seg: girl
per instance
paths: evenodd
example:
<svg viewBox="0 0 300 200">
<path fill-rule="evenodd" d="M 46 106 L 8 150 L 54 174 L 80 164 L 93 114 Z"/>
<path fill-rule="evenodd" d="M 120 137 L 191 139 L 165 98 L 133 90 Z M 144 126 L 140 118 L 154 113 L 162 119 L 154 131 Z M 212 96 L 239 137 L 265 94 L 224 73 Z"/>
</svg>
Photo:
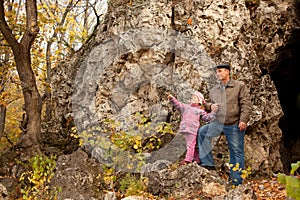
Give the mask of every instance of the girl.
<svg viewBox="0 0 300 200">
<path fill-rule="evenodd" d="M 170 94 L 169 93 L 168 98 L 175 108 L 179 110 L 181 114 L 181 120 L 180 125 L 179 132 L 185 134 L 186 144 L 186 148 L 187 150 L 185 158 L 180 164 L 185 165 L 191 163 L 193 160 L 199 164 L 200 160 L 198 150 L 196 147 L 197 137 L 197 132 L 200 126 L 200 119 L 206 122 L 210 121 L 214 119 L 218 108 L 214 108 L 211 113 L 207 113 L 204 109 L 201 108 L 201 105 L 205 103 L 203 95 L 199 92 L 194 92 L 192 95 L 191 104 L 186 104 L 182 103 L 175 98 L 175 97 Z"/>
</svg>

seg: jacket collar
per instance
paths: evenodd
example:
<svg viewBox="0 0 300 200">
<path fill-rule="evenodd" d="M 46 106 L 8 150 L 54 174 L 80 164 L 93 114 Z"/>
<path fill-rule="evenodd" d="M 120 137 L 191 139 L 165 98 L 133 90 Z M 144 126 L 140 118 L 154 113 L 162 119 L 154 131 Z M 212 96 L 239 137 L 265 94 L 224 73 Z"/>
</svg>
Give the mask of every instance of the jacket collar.
<svg viewBox="0 0 300 200">
<path fill-rule="evenodd" d="M 233 87 L 234 85 L 234 84 L 232 80 L 233 79 L 230 79 L 225 86 L 226 87 Z M 223 85 L 220 81 L 219 83 L 218 88 L 222 88 L 222 84 Z"/>
</svg>

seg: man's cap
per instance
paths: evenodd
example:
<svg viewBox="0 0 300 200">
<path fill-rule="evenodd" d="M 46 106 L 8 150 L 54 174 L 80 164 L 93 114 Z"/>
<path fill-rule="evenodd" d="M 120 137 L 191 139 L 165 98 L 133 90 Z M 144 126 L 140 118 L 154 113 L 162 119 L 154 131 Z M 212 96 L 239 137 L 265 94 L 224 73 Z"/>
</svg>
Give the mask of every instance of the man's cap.
<svg viewBox="0 0 300 200">
<path fill-rule="evenodd" d="M 229 72 L 231 68 L 229 64 L 220 64 L 214 67 L 215 71 L 217 69 L 224 68 L 229 70 Z"/>
</svg>

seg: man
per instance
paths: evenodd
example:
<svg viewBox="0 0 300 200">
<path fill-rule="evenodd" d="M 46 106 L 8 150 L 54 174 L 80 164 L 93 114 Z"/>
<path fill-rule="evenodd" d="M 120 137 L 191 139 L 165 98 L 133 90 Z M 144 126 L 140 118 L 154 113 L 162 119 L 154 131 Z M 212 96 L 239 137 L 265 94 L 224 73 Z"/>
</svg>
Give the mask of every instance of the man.
<svg viewBox="0 0 300 200">
<path fill-rule="evenodd" d="M 244 169 L 244 138 L 245 132 L 250 116 L 252 106 L 249 91 L 245 84 L 245 83 L 230 78 L 230 72 L 231 68 L 229 64 L 220 64 L 215 67 L 217 79 L 219 80 L 219 84 L 213 87 L 210 92 L 210 97 L 211 103 L 206 103 L 206 109 L 210 110 L 216 106 L 219 107 L 215 120 L 201 127 L 198 131 L 198 142 L 200 158 L 200 165 L 210 170 L 215 168 L 212 152 L 211 141 L 212 138 L 218 136 L 223 132 L 227 139 L 230 156 L 230 172 L 229 181 L 236 186 L 242 183 L 241 171 Z"/>
</svg>

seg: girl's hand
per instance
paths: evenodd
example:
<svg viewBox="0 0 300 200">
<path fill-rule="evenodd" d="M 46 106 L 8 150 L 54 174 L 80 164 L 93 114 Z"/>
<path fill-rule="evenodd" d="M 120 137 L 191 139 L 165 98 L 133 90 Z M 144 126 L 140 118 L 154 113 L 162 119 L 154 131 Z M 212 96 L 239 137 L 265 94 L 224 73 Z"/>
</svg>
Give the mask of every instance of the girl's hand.
<svg viewBox="0 0 300 200">
<path fill-rule="evenodd" d="M 173 95 L 169 94 L 168 93 L 168 98 L 170 101 L 173 97 Z"/>
</svg>

